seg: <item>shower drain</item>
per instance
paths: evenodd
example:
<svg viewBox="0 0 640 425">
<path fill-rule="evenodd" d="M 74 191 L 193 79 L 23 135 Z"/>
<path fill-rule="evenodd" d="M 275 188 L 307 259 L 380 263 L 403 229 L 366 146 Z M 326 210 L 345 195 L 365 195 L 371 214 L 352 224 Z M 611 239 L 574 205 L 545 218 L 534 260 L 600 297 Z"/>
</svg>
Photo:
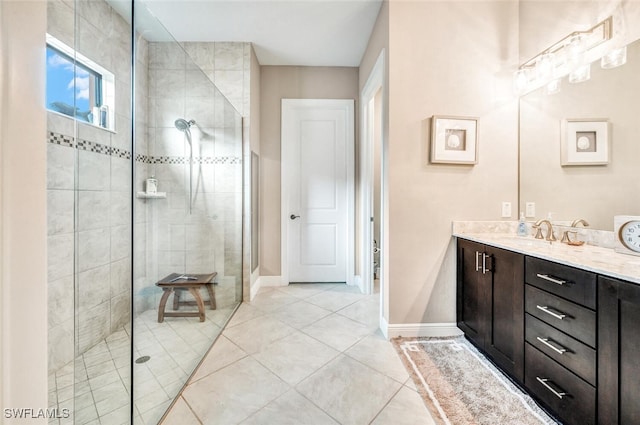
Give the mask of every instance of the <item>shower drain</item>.
<svg viewBox="0 0 640 425">
<path fill-rule="evenodd" d="M 139 364 L 144 363 L 150 360 L 150 356 L 145 356 L 147 355 L 143 356 L 142 356 L 135 360 L 135 363 Z"/>
</svg>

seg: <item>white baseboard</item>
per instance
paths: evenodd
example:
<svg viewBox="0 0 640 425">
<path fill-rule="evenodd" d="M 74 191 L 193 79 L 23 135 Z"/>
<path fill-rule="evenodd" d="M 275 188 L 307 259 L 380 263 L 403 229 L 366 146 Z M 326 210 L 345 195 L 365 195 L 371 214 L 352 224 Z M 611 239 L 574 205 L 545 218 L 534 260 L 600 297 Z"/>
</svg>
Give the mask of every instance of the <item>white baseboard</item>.
<svg viewBox="0 0 640 425">
<path fill-rule="evenodd" d="M 260 281 L 260 286 L 263 287 L 285 286 L 289 285 L 288 284 L 288 283 L 282 281 L 282 277 L 280 276 L 261 276 L 257 279 Z"/>
<path fill-rule="evenodd" d="M 259 278 L 250 286 L 250 290 L 249 301 L 253 301 L 259 290 L 261 286 L 261 279 Z"/>
<path fill-rule="evenodd" d="M 260 289 L 260 288 L 265 287 L 270 287 L 287 286 L 289 283 L 283 283 L 281 276 L 259 276 L 255 281 L 251 287 L 250 292 L 250 300 L 253 300 L 256 295 Z"/>
<path fill-rule="evenodd" d="M 463 335 L 463 333 L 456 325 L 456 323 L 418 323 L 414 324 L 387 324 L 388 332 L 387 338 L 402 337 L 435 337 L 456 336 Z"/>
<path fill-rule="evenodd" d="M 359 288 L 361 293 L 365 293 L 362 285 L 363 285 L 362 279 L 360 275 L 355 275 L 353 279 L 353 284 Z"/>
<path fill-rule="evenodd" d="M 383 316 L 381 317 L 380 318 L 380 329 L 385 339 L 389 339 L 389 325 L 385 317 Z"/>
</svg>

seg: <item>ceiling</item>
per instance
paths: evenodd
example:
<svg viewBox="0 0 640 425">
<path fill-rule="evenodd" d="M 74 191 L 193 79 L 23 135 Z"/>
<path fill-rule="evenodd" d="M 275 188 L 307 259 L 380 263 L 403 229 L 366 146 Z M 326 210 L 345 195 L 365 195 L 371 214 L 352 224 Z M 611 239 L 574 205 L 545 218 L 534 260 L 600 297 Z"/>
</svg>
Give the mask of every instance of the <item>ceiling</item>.
<svg viewBox="0 0 640 425">
<path fill-rule="evenodd" d="M 145 0 L 145 4 L 148 8 L 177 41 L 217 41 L 252 42 L 260 65 L 343 66 L 359 66 L 383 0 Z M 156 27 L 156 31 L 150 31 L 144 36 L 151 40 L 167 40 L 157 31 L 158 25 L 147 23 L 146 28 Z M 141 12 L 139 7 L 135 13 Z"/>
</svg>

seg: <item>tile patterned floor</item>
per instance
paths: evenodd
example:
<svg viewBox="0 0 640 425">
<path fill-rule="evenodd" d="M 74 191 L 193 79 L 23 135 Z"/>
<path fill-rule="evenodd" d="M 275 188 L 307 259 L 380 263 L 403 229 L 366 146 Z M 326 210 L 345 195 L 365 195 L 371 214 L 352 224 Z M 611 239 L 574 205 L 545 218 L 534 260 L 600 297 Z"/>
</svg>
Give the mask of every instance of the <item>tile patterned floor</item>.
<svg viewBox="0 0 640 425">
<path fill-rule="evenodd" d="M 338 284 L 296 284 L 278 288 L 263 288 L 251 303 L 242 304 L 164 420 L 162 425 L 232 425 L 236 424 L 293 425 L 351 424 L 400 425 L 435 424 L 393 347 L 378 331 L 379 294 L 368 296 L 360 294 L 356 288 Z"/>
</svg>

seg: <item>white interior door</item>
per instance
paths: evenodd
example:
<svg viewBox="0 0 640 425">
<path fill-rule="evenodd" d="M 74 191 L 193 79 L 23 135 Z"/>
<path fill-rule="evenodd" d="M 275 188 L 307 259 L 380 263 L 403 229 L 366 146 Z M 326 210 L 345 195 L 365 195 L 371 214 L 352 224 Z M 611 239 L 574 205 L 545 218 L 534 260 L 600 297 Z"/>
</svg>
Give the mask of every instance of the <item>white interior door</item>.
<svg viewBox="0 0 640 425">
<path fill-rule="evenodd" d="M 354 107 L 353 100 L 304 100 L 284 99 L 282 103 L 282 151 L 283 277 L 289 282 L 349 282 L 349 259 L 352 255 L 353 244 L 349 237 L 351 208 L 353 193 Z"/>
</svg>

